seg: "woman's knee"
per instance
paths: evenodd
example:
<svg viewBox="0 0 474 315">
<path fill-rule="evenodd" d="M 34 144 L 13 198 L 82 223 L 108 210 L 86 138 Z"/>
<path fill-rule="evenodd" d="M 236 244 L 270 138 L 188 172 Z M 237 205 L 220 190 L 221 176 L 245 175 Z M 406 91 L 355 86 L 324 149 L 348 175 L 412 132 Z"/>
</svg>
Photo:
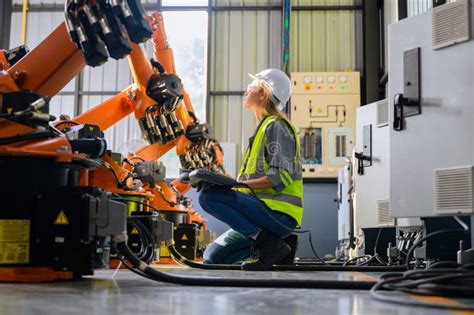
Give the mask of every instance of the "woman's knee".
<svg viewBox="0 0 474 315">
<path fill-rule="evenodd" d="M 209 209 L 209 205 L 213 203 L 215 193 L 211 190 L 207 190 L 205 191 L 201 191 L 198 198 L 200 206 L 201 206 L 206 212 L 208 207 Z"/>
</svg>

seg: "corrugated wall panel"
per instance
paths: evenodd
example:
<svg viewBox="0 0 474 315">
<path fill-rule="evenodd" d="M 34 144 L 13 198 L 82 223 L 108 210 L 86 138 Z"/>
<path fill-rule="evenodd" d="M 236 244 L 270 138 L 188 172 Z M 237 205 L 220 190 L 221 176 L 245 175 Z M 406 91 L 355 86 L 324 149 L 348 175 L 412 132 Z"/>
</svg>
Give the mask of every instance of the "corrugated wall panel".
<svg viewBox="0 0 474 315">
<path fill-rule="evenodd" d="M 291 18 L 290 68 L 291 72 L 304 71 L 333 71 L 356 70 L 357 66 L 356 60 L 355 31 L 356 15 L 361 14 L 351 11 L 293 11 Z M 329 5 L 333 6 L 358 4 L 360 1 L 348 0 L 297 0 L 295 5 Z"/>
<path fill-rule="evenodd" d="M 431 9 L 432 7 L 432 0 L 409 0 L 407 1 L 408 11 L 408 15 L 409 17 L 421 14 Z"/>
<path fill-rule="evenodd" d="M 29 12 L 27 15 L 26 44 L 31 51 L 34 48 L 54 30 L 63 20 L 63 12 Z M 55 116 L 59 117 L 60 114 L 65 114 L 70 116 L 74 116 L 74 97 L 67 95 L 53 97 L 50 103 L 50 113 Z M 22 12 L 13 12 L 12 15 L 10 37 L 10 47 L 12 48 L 21 45 L 22 21 Z M 64 87 L 62 91 L 70 92 L 74 90 L 75 80 L 75 78 Z M 21 1 L 15 0 L 15 3 L 21 3 Z M 62 0 L 60 3 L 64 3 Z"/>
</svg>

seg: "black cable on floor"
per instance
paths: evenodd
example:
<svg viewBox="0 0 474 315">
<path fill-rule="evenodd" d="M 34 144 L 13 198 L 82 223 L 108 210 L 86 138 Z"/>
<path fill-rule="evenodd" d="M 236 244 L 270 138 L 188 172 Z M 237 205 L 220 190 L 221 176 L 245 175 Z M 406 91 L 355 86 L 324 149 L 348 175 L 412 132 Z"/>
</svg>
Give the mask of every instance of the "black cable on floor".
<svg viewBox="0 0 474 315">
<path fill-rule="evenodd" d="M 407 254 L 405 265 L 408 271 L 401 273 L 389 273 L 382 275 L 378 283 L 370 291 L 372 297 L 381 301 L 405 305 L 447 309 L 467 310 L 474 311 L 474 306 L 437 303 L 421 301 L 408 298 L 404 293 L 426 296 L 457 297 L 469 298 L 474 299 L 474 264 L 459 265 L 458 263 L 450 261 L 443 261 L 437 262 L 429 266 L 425 269 L 410 270 L 410 260 L 415 249 L 425 241 L 446 233 L 451 233 L 468 232 L 470 227 L 458 217 L 453 218 L 461 225 L 462 229 L 448 229 L 436 231 L 427 235 L 414 243 Z M 380 292 L 380 290 L 387 290 L 392 292 Z M 393 292 L 398 292 L 403 295 L 392 294 Z"/>
<path fill-rule="evenodd" d="M 343 266 L 346 266 L 353 262 L 357 262 L 358 260 L 363 259 L 369 260 L 373 258 L 372 257 L 371 255 L 361 255 L 363 256 L 359 256 L 351 259 L 345 262 L 344 262 Z"/>
<path fill-rule="evenodd" d="M 278 279 L 239 279 L 227 278 L 205 277 L 194 277 L 174 275 L 156 270 L 145 263 L 136 258 L 127 246 L 127 239 L 126 235 L 114 236 L 114 241 L 118 252 L 128 260 L 133 266 L 136 271 L 147 276 L 151 280 L 168 283 L 193 286 L 208 286 L 231 287 L 248 287 L 271 288 L 301 288 L 324 289 L 355 290 L 369 290 L 376 283 L 371 281 L 350 281 L 310 280 Z"/>
<path fill-rule="evenodd" d="M 406 270 L 404 266 L 393 266 L 389 267 L 381 266 L 344 266 L 322 265 L 321 263 L 319 266 L 313 265 L 301 265 L 295 264 L 293 265 L 275 265 L 268 271 L 337 271 L 339 272 L 344 271 L 349 272 L 353 271 L 362 272 L 379 272 L 400 271 L 404 271 Z M 168 246 L 169 251 L 176 260 L 187 266 L 198 269 L 209 270 L 241 270 L 241 266 L 236 264 L 210 264 L 198 263 L 188 259 L 181 255 L 174 246 Z"/>
<path fill-rule="evenodd" d="M 403 305 L 449 309 L 465 310 L 474 311 L 474 306 L 459 304 L 446 304 L 416 300 L 414 296 L 406 296 L 405 292 L 413 295 L 430 296 L 452 297 L 467 298 L 474 298 L 474 270 L 466 268 L 463 266 L 454 266 L 447 262 L 442 262 L 437 265 L 438 269 L 433 267 L 422 270 L 410 270 L 403 273 L 390 273 L 382 275 L 379 281 L 370 291 L 372 297 L 378 300 Z M 382 292 L 379 290 L 387 290 L 391 292 Z M 399 294 L 394 294 L 394 292 L 399 292 Z M 449 264 L 453 267 L 448 268 Z"/>
</svg>

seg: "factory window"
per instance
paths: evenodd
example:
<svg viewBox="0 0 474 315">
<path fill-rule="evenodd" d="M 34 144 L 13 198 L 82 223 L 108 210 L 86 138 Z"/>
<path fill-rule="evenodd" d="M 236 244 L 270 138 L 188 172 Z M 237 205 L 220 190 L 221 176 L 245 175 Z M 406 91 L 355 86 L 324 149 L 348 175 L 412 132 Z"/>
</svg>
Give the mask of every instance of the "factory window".
<svg viewBox="0 0 474 315">
<path fill-rule="evenodd" d="M 206 75 L 208 13 L 205 11 L 195 11 L 191 12 L 179 11 L 165 11 L 163 14 L 164 21 L 169 43 L 174 52 L 175 62 L 177 73 L 182 80 L 185 90 L 190 96 L 192 104 L 196 112 L 196 115 L 201 122 L 205 121 L 206 115 L 205 111 L 206 97 Z M 161 158 L 161 159 L 167 167 L 167 178 L 174 178 L 178 176 L 180 165 L 179 159 L 174 149 L 173 149 Z M 172 0 L 164 1 L 161 4 L 174 6 L 183 5 L 199 5 L 203 4 L 207 5 L 207 0 L 178 0 L 180 1 Z"/>
<path fill-rule="evenodd" d="M 188 12 L 179 11 L 175 12 L 167 11 L 163 13 L 164 21 L 170 47 L 173 49 L 177 73 L 184 85 L 185 89 L 190 96 L 198 118 L 203 122 L 205 118 L 206 75 L 206 69 L 208 13 L 206 11 Z"/>
</svg>

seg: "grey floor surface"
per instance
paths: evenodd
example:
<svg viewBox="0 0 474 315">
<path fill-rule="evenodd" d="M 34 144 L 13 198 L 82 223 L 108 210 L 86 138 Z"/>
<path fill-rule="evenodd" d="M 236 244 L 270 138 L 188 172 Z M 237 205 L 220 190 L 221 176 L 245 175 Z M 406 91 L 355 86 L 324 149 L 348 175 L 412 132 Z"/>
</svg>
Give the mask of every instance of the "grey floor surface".
<svg viewBox="0 0 474 315">
<path fill-rule="evenodd" d="M 291 315 L 314 314 L 361 314 L 365 315 L 374 314 L 394 315 L 425 314 L 435 315 L 442 314 L 470 314 L 466 312 L 453 312 L 401 306 L 374 301 L 366 291 L 292 289 L 278 289 L 190 287 L 154 282 L 122 269 L 112 278 L 114 270 L 96 271 L 95 276 L 72 282 L 61 282 L 41 284 L 0 284 L 0 314 L 146 314 L 163 315 L 174 314 L 178 315 L 193 314 L 220 315 L 251 314 Z M 160 268 L 166 271 L 183 275 L 221 277 L 225 276 L 257 279 L 262 278 L 345 280 L 370 280 L 370 276 L 359 273 L 319 272 L 266 272 L 262 273 L 234 271 L 206 271 L 177 268 Z"/>
</svg>

